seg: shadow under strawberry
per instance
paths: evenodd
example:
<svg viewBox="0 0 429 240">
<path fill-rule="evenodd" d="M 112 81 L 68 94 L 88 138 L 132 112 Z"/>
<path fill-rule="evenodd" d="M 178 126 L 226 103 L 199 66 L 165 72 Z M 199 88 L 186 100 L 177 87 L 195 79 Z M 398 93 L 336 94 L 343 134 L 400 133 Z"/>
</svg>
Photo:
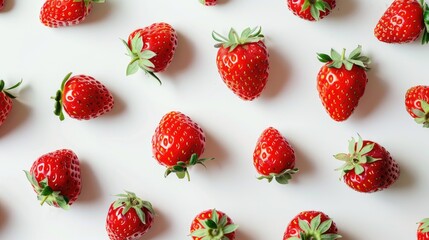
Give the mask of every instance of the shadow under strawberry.
<svg viewBox="0 0 429 240">
<path fill-rule="evenodd" d="M 403 194 L 403 191 L 414 191 L 413 186 L 415 185 L 416 181 L 419 178 L 415 174 L 416 171 L 410 170 L 406 164 L 401 164 L 401 174 L 397 181 L 391 186 L 392 191 L 393 191 L 397 190 L 402 192 L 400 193 Z M 400 162 L 402 161 L 397 161 Z"/>
<path fill-rule="evenodd" d="M 141 240 L 158 238 L 162 238 L 163 234 L 167 232 L 171 224 L 160 209 L 156 208 L 154 208 L 156 214 L 154 218 L 154 222 L 152 227 L 141 239 Z"/>
<path fill-rule="evenodd" d="M 6 208 L 0 201 L 0 233 L 2 229 L 6 226 L 8 218 L 8 211 L 7 213 Z"/>
<path fill-rule="evenodd" d="M 282 94 L 285 87 L 289 81 L 292 70 L 288 61 L 272 47 L 268 47 L 269 57 L 269 65 L 270 63 L 269 75 L 266 87 L 265 88 L 261 95 L 262 98 L 271 99 L 277 96 Z"/>
<path fill-rule="evenodd" d="M 161 73 L 165 75 L 172 76 L 170 77 L 176 76 L 181 72 L 187 71 L 186 70 L 192 65 L 193 59 L 194 61 L 195 51 L 196 51 L 193 45 L 193 44 L 188 37 L 178 31 L 176 31 L 178 40 L 178 44 L 173 57 L 172 62 L 166 70 Z"/>
<path fill-rule="evenodd" d="M 337 1 L 337 3 L 335 9 L 333 9 L 331 13 L 326 19 L 332 21 L 336 21 L 336 23 L 339 19 L 340 18 L 342 19 L 347 17 L 348 16 L 352 15 L 358 6 L 357 3 L 359 1 L 355 0 L 349 0 L 345 1 Z"/>
<path fill-rule="evenodd" d="M 0 10 L 0 14 L 6 12 L 10 11 L 14 8 L 15 4 L 15 0 L 4 0 L 4 5 L 2 9 Z"/>
<path fill-rule="evenodd" d="M 212 167 L 214 173 L 217 174 L 219 169 L 225 168 L 225 163 L 228 158 L 228 153 L 225 146 L 222 145 L 222 142 L 217 139 L 209 132 L 205 131 L 206 143 L 206 147 L 204 155 L 209 156 L 213 156 L 214 160 L 210 162 L 210 168 L 203 169 L 199 168 L 202 171 L 211 171 Z"/>
<path fill-rule="evenodd" d="M 117 117 L 121 115 L 126 109 L 127 107 L 125 102 L 118 93 L 117 95 L 114 90 L 112 91 L 110 91 L 113 97 L 114 101 L 114 106 L 111 111 L 105 114 L 105 117 Z"/>
<path fill-rule="evenodd" d="M 21 100 L 15 98 L 13 108 L 8 117 L 1 127 L 0 128 L 0 140 L 8 134 L 12 132 L 25 123 L 29 118 L 31 114 L 31 108 L 25 104 L 19 101 Z"/>
<path fill-rule="evenodd" d="M 85 21 L 83 21 L 78 25 L 87 25 L 99 22 L 101 22 L 105 19 L 108 18 L 111 13 L 115 7 L 115 6 L 112 5 L 117 2 L 114 1 L 107 1 L 102 4 L 94 4 L 94 5 L 91 10 L 91 13 L 86 17 Z"/>
<path fill-rule="evenodd" d="M 310 176 L 314 174 L 315 170 L 315 168 L 311 160 L 306 153 L 306 151 L 302 151 L 299 146 L 292 141 L 290 141 L 290 142 L 294 149 L 296 158 L 296 165 L 295 167 L 299 169 L 299 173 L 295 175 L 291 183 L 293 185 L 295 181 L 295 183 L 299 183 L 299 179 L 302 178 L 306 178 L 306 175 Z"/>
<path fill-rule="evenodd" d="M 80 164 L 81 166 L 81 173 L 82 185 L 83 185 L 79 199 L 78 203 L 81 204 L 89 204 L 97 202 L 101 197 L 102 196 L 102 192 L 101 185 L 96 175 L 91 166 L 87 161 L 81 160 Z"/>
</svg>

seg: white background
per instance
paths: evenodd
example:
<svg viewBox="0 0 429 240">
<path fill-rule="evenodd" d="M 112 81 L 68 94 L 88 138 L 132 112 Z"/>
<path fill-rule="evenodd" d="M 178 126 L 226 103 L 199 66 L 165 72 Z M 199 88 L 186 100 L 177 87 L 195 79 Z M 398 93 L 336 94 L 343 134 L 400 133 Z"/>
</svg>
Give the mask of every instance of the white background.
<svg viewBox="0 0 429 240">
<path fill-rule="evenodd" d="M 182 1 L 172 0 L 143 1 L 139 0 L 110 0 L 106 4 L 96 5 L 85 22 L 77 26 L 51 29 L 39 23 L 39 11 L 44 1 L 9 0 L 6 9 L 0 13 L 0 77 L 9 84 L 24 79 L 12 112 L 0 131 L 0 239 L 67 240 L 106 239 L 105 222 L 108 207 L 118 193 L 128 190 L 152 202 L 158 214 L 152 229 L 143 239 L 174 240 L 188 239 L 189 227 L 194 215 L 211 207 L 224 211 L 240 226 L 237 235 L 238 240 L 271 240 L 282 239 L 285 226 L 301 210 L 320 210 L 332 216 L 345 240 L 415 239 L 418 220 L 429 216 L 428 195 L 428 130 L 414 123 L 404 108 L 404 94 L 409 87 L 429 82 L 426 70 L 428 65 L 429 46 L 421 46 L 419 42 L 403 45 L 391 45 L 379 42 L 373 35 L 373 28 L 392 0 L 339 0 L 332 14 L 319 22 L 307 22 L 291 14 L 284 1 L 240 0 L 220 0 L 216 7 L 204 7 L 195 0 Z M 251 102 L 242 101 L 229 90 L 218 75 L 215 63 L 216 50 L 211 35 L 212 29 L 225 35 L 231 26 L 241 31 L 244 27 L 262 26 L 270 54 L 270 78 L 261 97 Z M 363 52 L 371 57 L 373 62 L 366 91 L 355 112 L 346 122 L 338 123 L 330 119 L 320 102 L 316 88 L 316 75 L 322 65 L 316 58 L 316 52 L 329 52 L 331 46 L 339 51 L 345 46 L 349 52 L 359 44 L 363 45 Z M 171 110 L 178 110 L 189 116 L 204 129 L 207 137 L 205 157 L 216 157 L 214 161 L 207 163 L 207 169 L 197 166 L 190 170 L 191 182 L 178 179 L 173 175 L 163 178 L 164 169 L 152 158 L 151 137 L 161 117 Z M 347 151 L 347 141 L 357 133 L 386 147 L 401 167 L 401 177 L 391 188 L 378 193 L 362 194 L 349 189 L 339 178 L 339 172 L 333 171 L 341 164 L 331 156 L 336 153 Z M 40 155 L 62 148 L 72 149 L 80 158 L 83 186 L 81 196 L 68 212 L 47 206 L 40 207 L 35 194 L 23 174 Z M 166 72 L 159 74 L 163 86 L 141 72 L 129 77 L 124 76 L 129 59 L 120 40 L 136 29 L 160 21 L 169 22 L 178 31 L 179 43 L 175 57 Z M 54 103 L 50 98 L 59 87 L 62 79 L 70 70 L 75 74 L 88 74 L 103 82 L 113 93 L 116 103 L 113 111 L 97 119 L 80 122 L 67 117 L 62 123 L 52 113 Z M 252 163 L 253 150 L 260 133 L 269 126 L 279 129 L 295 148 L 299 172 L 287 186 L 255 180 L 257 175 Z"/>
</svg>

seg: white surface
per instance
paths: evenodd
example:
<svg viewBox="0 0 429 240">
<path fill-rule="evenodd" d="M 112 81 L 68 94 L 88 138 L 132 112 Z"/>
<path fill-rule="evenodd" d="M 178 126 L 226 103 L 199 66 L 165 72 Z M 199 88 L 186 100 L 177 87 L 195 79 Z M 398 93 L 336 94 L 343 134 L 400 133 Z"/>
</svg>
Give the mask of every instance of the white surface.
<svg viewBox="0 0 429 240">
<path fill-rule="evenodd" d="M 115 199 L 114 195 L 127 189 L 152 202 L 158 214 L 152 229 L 143 239 L 173 240 L 188 239 L 189 226 L 194 216 L 201 211 L 214 207 L 227 213 L 240 226 L 237 240 L 269 240 L 282 239 L 286 225 L 300 210 L 320 210 L 332 216 L 345 240 L 415 239 L 416 221 L 429 216 L 428 195 L 428 173 L 427 131 L 414 123 L 404 108 L 404 93 L 410 86 L 428 83 L 427 72 L 429 49 L 418 42 L 405 45 L 389 45 L 377 41 L 373 35 L 373 29 L 378 19 L 390 4 L 391 0 L 339 0 L 333 13 L 318 23 L 301 20 L 288 11 L 285 1 L 225 0 L 215 7 L 204 7 L 195 0 L 184 1 L 170 0 L 145 1 L 137 0 L 111 0 L 103 5 L 96 5 L 85 22 L 77 26 L 55 29 L 44 27 L 37 18 L 43 1 L 8 0 L 8 7 L 0 15 L 0 77 L 11 83 L 23 78 L 24 82 L 9 119 L 0 129 L 0 239 L 10 240 L 19 239 L 47 240 L 106 239 L 105 218 L 109 204 Z M 260 98 L 252 102 L 242 101 L 229 90 L 219 77 L 215 63 L 216 50 L 211 35 L 212 29 L 224 34 L 232 27 L 239 29 L 261 25 L 270 54 L 271 71 L 268 83 Z M 373 62 L 366 91 L 356 111 L 347 122 L 337 123 L 330 119 L 320 102 L 316 88 L 316 75 L 321 65 L 316 58 L 316 52 L 328 52 L 331 46 L 339 51 L 345 46 L 349 52 L 359 44 L 363 45 L 363 52 L 371 57 Z M 163 175 L 164 169 L 151 156 L 151 137 L 161 117 L 170 110 L 180 110 L 201 125 L 207 136 L 205 157 L 216 157 L 215 161 L 207 163 L 207 169 L 196 167 L 190 170 L 191 182 L 179 180 L 173 175 L 165 179 Z M 390 189 L 372 194 L 357 193 L 338 180 L 339 174 L 333 170 L 341 164 L 333 159 L 333 154 L 347 150 L 347 141 L 358 133 L 385 146 L 401 167 L 401 177 Z M 22 170 L 29 169 L 33 161 L 42 154 L 61 148 L 71 148 L 81 159 L 83 188 L 81 196 L 69 211 L 39 205 L 35 195 Z M 131 31 L 158 21 L 167 21 L 179 32 L 179 43 L 175 58 L 167 71 L 159 75 L 163 82 L 162 86 L 141 72 L 125 78 L 125 69 L 129 60 L 119 38 L 126 38 Z M 113 92 L 116 102 L 114 111 L 95 120 L 81 122 L 68 118 L 62 123 L 52 114 L 53 102 L 50 98 L 58 88 L 63 77 L 68 71 L 91 75 L 104 83 Z M 257 175 L 252 163 L 252 153 L 259 134 L 268 126 L 276 127 L 291 143 L 296 151 L 299 172 L 287 186 L 255 180 Z"/>
</svg>

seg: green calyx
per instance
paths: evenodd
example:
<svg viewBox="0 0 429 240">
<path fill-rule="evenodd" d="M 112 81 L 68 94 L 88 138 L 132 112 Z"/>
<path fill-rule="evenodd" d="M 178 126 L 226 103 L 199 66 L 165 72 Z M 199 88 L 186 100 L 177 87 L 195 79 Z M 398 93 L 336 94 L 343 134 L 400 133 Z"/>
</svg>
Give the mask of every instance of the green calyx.
<svg viewBox="0 0 429 240">
<path fill-rule="evenodd" d="M 62 97 L 64 89 L 65 84 L 69 79 L 72 74 L 72 72 L 69 72 L 64 78 L 61 84 L 60 89 L 56 92 L 55 96 L 50 96 L 52 97 L 50 98 L 55 100 L 54 113 L 57 117 L 58 116 L 61 121 L 63 121 L 65 118 L 63 112 L 63 106 Z"/>
<path fill-rule="evenodd" d="M 418 117 L 414 118 L 415 122 L 419 124 L 423 124 L 423 127 L 428 128 L 429 128 L 429 103 L 423 100 L 420 100 L 420 102 L 422 110 L 418 109 L 412 109 L 412 112 Z"/>
<path fill-rule="evenodd" d="M 381 159 L 370 157 L 367 154 L 373 150 L 375 144 L 374 143 L 363 146 L 363 141 L 360 135 L 359 136 L 358 142 L 353 137 L 349 142 L 349 154 L 341 153 L 334 155 L 335 159 L 346 162 L 342 166 L 336 169 L 341 171 L 341 179 L 348 171 L 354 170 L 356 175 L 361 175 L 364 171 L 364 167 L 361 165 L 368 163 L 372 163 Z"/>
<path fill-rule="evenodd" d="M 22 81 L 22 78 L 19 82 L 14 85 L 10 87 L 5 89 L 5 82 L 2 80 L 0 80 L 0 92 L 2 92 L 7 96 L 12 99 L 14 99 L 17 97 L 15 96 L 8 91 L 11 90 L 12 90 L 16 88 L 21 85 Z"/>
<path fill-rule="evenodd" d="M 142 209 L 144 208 L 148 210 L 151 214 L 155 215 L 155 212 L 153 208 L 151 203 L 147 201 L 144 201 L 138 197 L 137 197 L 135 193 L 127 191 L 126 192 L 125 190 L 126 194 L 121 194 L 115 195 L 119 197 L 113 204 L 113 208 L 116 209 L 119 207 L 124 206 L 124 208 L 122 211 L 122 215 L 126 215 L 128 211 L 132 208 L 134 209 L 141 222 L 146 225 L 146 216 L 143 210 Z"/>
<path fill-rule="evenodd" d="M 310 224 L 306 221 L 302 220 L 298 218 L 298 223 L 301 230 L 300 235 L 299 237 L 291 237 L 286 240 L 333 240 L 337 239 L 342 238 L 342 236 L 338 234 L 325 233 L 329 230 L 331 226 L 333 221 L 329 219 L 323 222 L 321 222 L 321 214 L 319 214 L 319 215 L 312 219 L 310 223 Z"/>
<path fill-rule="evenodd" d="M 211 158 L 207 159 L 208 158 L 199 159 L 197 154 L 195 153 L 193 154 L 192 154 L 190 158 L 189 163 L 187 163 L 183 161 L 179 161 L 173 166 L 167 168 L 164 175 L 166 177 L 171 173 L 175 173 L 178 178 L 181 179 L 187 177 L 187 180 L 190 181 L 190 176 L 188 170 L 188 168 L 197 164 L 199 164 L 205 167 L 204 162 L 208 160 L 212 160 L 215 158 Z"/>
<path fill-rule="evenodd" d="M 68 203 L 69 203 L 69 199 L 67 199 L 67 197 L 61 195 L 60 191 L 53 191 L 51 187 L 49 186 L 47 178 L 39 182 L 36 179 L 30 172 L 26 171 L 24 171 L 26 176 L 28 180 L 32 185 L 37 194 L 37 197 L 40 202 L 41 200 L 40 204 L 42 205 L 46 202 L 48 205 L 53 206 L 58 206 L 65 210 L 68 210 L 70 206 Z"/>
<path fill-rule="evenodd" d="M 144 44 L 142 36 L 140 34 L 136 34 L 131 40 L 130 47 L 127 42 L 122 39 L 123 44 L 126 46 L 127 53 L 126 55 L 130 56 L 131 60 L 127 67 L 126 72 L 127 76 L 134 74 L 138 71 L 139 68 L 143 70 L 147 74 L 151 75 L 153 77 L 161 84 L 163 83 L 160 80 L 155 74 L 153 70 L 155 66 L 150 60 L 152 58 L 156 56 L 156 53 L 150 50 L 143 50 Z"/>
<path fill-rule="evenodd" d="M 304 4 L 302 6 L 301 13 L 309 8 L 310 8 L 310 12 L 312 17 L 317 21 L 320 20 L 320 12 L 324 12 L 329 11 L 331 10 L 331 6 L 326 2 L 323 0 L 304 0 Z"/>
<path fill-rule="evenodd" d="M 288 181 L 293 177 L 291 176 L 299 171 L 298 167 L 293 169 L 286 169 L 282 172 L 278 174 L 272 173 L 269 175 L 268 176 L 264 175 L 259 176 L 257 179 L 260 180 L 267 179 L 269 183 L 270 182 L 274 179 L 279 183 L 282 184 L 288 184 Z"/>
<path fill-rule="evenodd" d="M 425 26 L 423 32 L 421 43 L 424 44 L 425 44 L 429 43 L 429 8 L 427 4 L 426 4 L 424 0 L 420 0 L 419 3 L 421 4 L 423 11 L 423 21 Z"/>
<path fill-rule="evenodd" d="M 195 230 L 196 231 L 191 232 L 190 236 L 196 237 L 200 239 L 209 240 L 228 240 L 230 239 L 224 235 L 226 235 L 233 232 L 237 230 L 239 226 L 235 224 L 227 224 L 227 216 L 223 215 L 219 220 L 219 214 L 214 208 L 212 211 L 212 215 L 211 219 L 203 220 L 198 220 L 203 227 L 203 228 Z"/>
<path fill-rule="evenodd" d="M 344 48 L 341 55 L 336 51 L 333 49 L 331 49 L 330 55 L 329 55 L 322 53 L 317 53 L 318 59 L 320 61 L 324 63 L 328 63 L 328 67 L 332 68 L 336 68 L 338 69 L 342 67 L 344 65 L 346 69 L 350 71 L 352 69 L 353 65 L 356 65 L 363 68 L 367 71 L 370 68 L 368 66 L 371 62 L 371 60 L 366 56 L 361 55 L 361 51 L 362 49 L 360 45 L 358 45 L 358 47 L 351 52 L 348 57 L 345 57 L 345 52 L 346 50 Z"/>
<path fill-rule="evenodd" d="M 429 231 L 429 218 L 426 218 L 424 219 L 419 222 L 422 225 L 420 225 L 418 230 L 423 233 L 428 233 Z"/>
<path fill-rule="evenodd" d="M 240 36 L 232 27 L 229 32 L 228 37 L 225 37 L 214 31 L 212 33 L 212 38 L 218 42 L 215 46 L 217 48 L 221 47 L 228 48 L 230 52 L 234 50 L 237 46 L 249 43 L 262 41 L 265 35 L 261 34 L 261 27 L 256 27 L 252 29 L 248 28 L 244 29 Z"/>
<path fill-rule="evenodd" d="M 80 2 L 84 1 L 86 8 L 89 4 L 94 3 L 103 3 L 106 1 L 104 0 L 74 0 L 74 2 Z"/>
</svg>

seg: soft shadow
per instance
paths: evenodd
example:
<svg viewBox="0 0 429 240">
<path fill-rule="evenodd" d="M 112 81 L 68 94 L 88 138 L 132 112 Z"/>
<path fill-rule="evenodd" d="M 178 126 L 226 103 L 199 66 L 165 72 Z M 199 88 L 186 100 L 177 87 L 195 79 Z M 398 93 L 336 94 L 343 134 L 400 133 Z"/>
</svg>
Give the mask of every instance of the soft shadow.
<svg viewBox="0 0 429 240">
<path fill-rule="evenodd" d="M 223 5 L 228 3 L 230 1 L 228 0 L 218 0 L 217 3 L 217 5 Z"/>
<path fill-rule="evenodd" d="M 171 63 L 164 72 L 161 72 L 166 75 L 174 76 L 187 69 L 191 64 L 193 60 L 195 55 L 195 51 L 191 41 L 190 41 L 188 37 L 184 35 L 177 31 L 178 43 Z"/>
<path fill-rule="evenodd" d="M 206 132 L 205 131 L 206 141 L 206 149 L 202 157 L 205 158 L 215 158 L 212 160 L 208 160 L 205 165 L 207 166 L 207 169 L 212 169 L 216 168 L 221 169 L 224 164 L 224 163 L 228 157 L 228 154 L 224 146 L 221 145 L 221 142 L 214 138 L 210 133 Z"/>
<path fill-rule="evenodd" d="M 93 203 L 100 199 L 102 194 L 101 190 L 100 183 L 96 177 L 96 175 L 92 169 L 92 167 L 85 161 L 80 161 L 81 172 L 82 184 L 82 190 L 78 200 L 80 204 L 81 203 Z"/>
<path fill-rule="evenodd" d="M 114 8 L 114 6 L 112 5 L 114 1 L 105 1 L 107 2 L 96 4 L 98 3 L 93 3 L 93 5 L 91 11 L 84 21 L 81 23 L 82 25 L 87 24 L 91 24 L 97 22 L 99 22 L 108 17 Z"/>
<path fill-rule="evenodd" d="M 339 230 L 338 233 L 339 234 L 343 237 L 340 239 L 352 240 L 356 240 L 356 238 L 354 238 L 348 234 L 349 233 L 342 231 L 344 230 Z"/>
<path fill-rule="evenodd" d="M 31 108 L 23 103 L 16 99 L 13 102 L 12 109 L 4 123 L 0 127 L 0 139 L 8 134 L 13 131 L 25 122 L 29 117 L 31 113 Z"/>
<path fill-rule="evenodd" d="M 292 70 L 291 69 L 286 59 L 282 55 L 277 52 L 275 48 L 271 48 L 267 51 L 269 51 L 269 61 L 270 67 L 268 81 L 263 93 L 262 93 L 261 97 L 266 98 L 273 98 L 280 94 L 287 83 Z"/>
<path fill-rule="evenodd" d="M 8 212 L 6 211 L 6 207 L 4 207 L 1 203 L 0 201 L 0 231 L 6 226 L 8 217 Z"/>
<path fill-rule="evenodd" d="M 166 233 L 170 225 L 170 221 L 169 223 L 168 220 L 165 216 L 159 209 L 155 208 L 154 210 L 155 210 L 156 215 L 155 215 L 153 224 L 151 228 L 141 239 L 142 240 L 147 240 L 155 238 L 155 237 L 158 238 L 162 237 L 163 234 Z"/>
<path fill-rule="evenodd" d="M 4 6 L 2 10 L 0 10 L 0 15 L 1 13 L 2 12 L 6 12 L 10 11 L 14 8 L 15 4 L 15 0 L 5 0 Z"/>
<path fill-rule="evenodd" d="M 236 239 L 243 240 L 256 240 L 258 239 L 254 237 L 250 235 L 249 236 L 249 232 L 244 230 L 244 229 L 239 228 L 236 232 Z"/>
<path fill-rule="evenodd" d="M 122 98 L 121 100 L 121 98 L 120 95 L 116 94 L 117 93 L 111 91 L 111 93 L 113 97 L 114 101 L 114 105 L 111 111 L 105 114 L 105 116 L 114 117 L 121 115 L 126 109 L 126 105 Z"/>
<path fill-rule="evenodd" d="M 355 0 L 348 0 L 344 1 L 336 1 L 336 6 L 329 15 L 324 18 L 329 19 L 331 19 L 335 21 L 339 19 L 336 18 L 344 18 L 350 15 L 356 10 L 357 6 L 357 4 Z"/>
<path fill-rule="evenodd" d="M 394 190 L 394 189 L 403 190 L 412 190 L 412 186 L 414 185 L 416 181 L 416 177 L 410 169 L 408 169 L 406 164 L 400 164 L 400 162 L 398 162 L 400 170 L 400 175 L 397 181 L 391 185 L 391 189 Z"/>
<path fill-rule="evenodd" d="M 295 167 L 299 169 L 297 173 L 292 176 L 292 182 L 299 182 L 299 179 L 306 176 L 307 175 L 311 175 L 314 173 L 315 169 L 311 161 L 305 151 L 303 151 L 297 146 L 288 140 L 293 148 L 295 152 L 295 160 L 296 162 Z"/>
</svg>

